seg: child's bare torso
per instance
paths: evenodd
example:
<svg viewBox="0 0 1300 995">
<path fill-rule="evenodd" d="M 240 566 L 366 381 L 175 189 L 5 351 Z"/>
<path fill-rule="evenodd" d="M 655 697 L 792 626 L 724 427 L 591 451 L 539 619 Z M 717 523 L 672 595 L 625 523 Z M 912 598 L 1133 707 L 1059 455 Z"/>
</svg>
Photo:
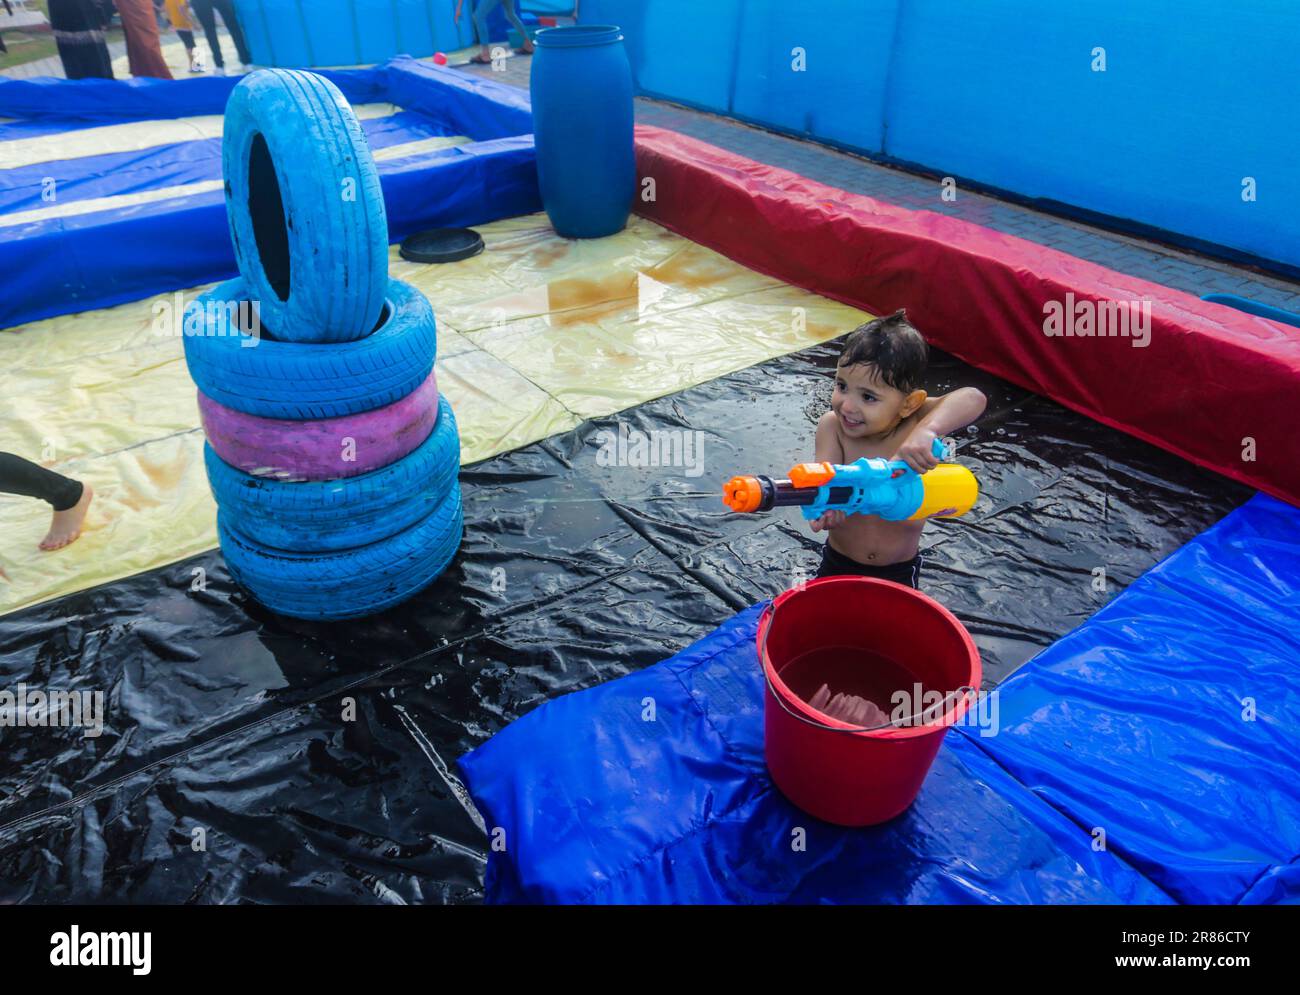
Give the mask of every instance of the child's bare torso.
<svg viewBox="0 0 1300 995">
<path fill-rule="evenodd" d="M 844 523 L 830 530 L 827 541 L 834 550 L 862 564 L 876 566 L 909 561 L 917 555 L 925 521 L 888 521 L 872 515 L 855 514 L 848 517 Z M 827 454 L 819 452 L 816 459 L 841 464 L 849 464 L 863 457 L 892 459 L 920 420 L 917 415 L 904 419 L 887 437 L 866 439 L 846 437 L 839 429 L 834 413 L 827 413 L 835 426 L 834 443 L 840 451 Z"/>
</svg>

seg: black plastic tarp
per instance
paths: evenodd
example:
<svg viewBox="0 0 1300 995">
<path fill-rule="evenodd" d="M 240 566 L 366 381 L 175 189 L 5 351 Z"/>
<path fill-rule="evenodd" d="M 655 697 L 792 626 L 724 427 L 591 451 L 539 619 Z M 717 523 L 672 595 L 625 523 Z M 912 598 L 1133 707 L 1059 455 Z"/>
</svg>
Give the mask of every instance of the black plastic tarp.
<svg viewBox="0 0 1300 995">
<path fill-rule="evenodd" d="M 735 517 L 720 502 L 720 482 L 738 472 L 780 473 L 811 455 L 812 424 L 828 405 L 837 344 L 831 343 L 736 373 L 462 470 L 466 540 L 451 568 L 435 584 L 398 609 L 360 621 L 314 625 L 273 616 L 232 586 L 218 551 L 0 618 L 0 687 L 103 691 L 107 711 L 101 736 L 63 728 L 0 728 L 0 902 L 471 902 L 479 900 L 488 838 L 456 775 L 457 758 L 548 698 L 602 682 L 667 658 L 738 611 L 815 571 L 820 543 L 793 513 Z M 971 383 L 989 394 L 988 412 L 961 437 L 957 460 L 973 468 L 983 488 L 980 503 L 965 519 L 928 526 L 922 588 L 952 609 L 975 635 L 990 685 L 1086 618 L 1135 577 L 1248 497 L 1246 489 L 939 355 L 927 386 L 936 392 Z M 620 431 L 695 431 L 703 468 L 602 465 L 599 445 Z M 589 748 L 576 728 L 574 748 Z"/>
</svg>

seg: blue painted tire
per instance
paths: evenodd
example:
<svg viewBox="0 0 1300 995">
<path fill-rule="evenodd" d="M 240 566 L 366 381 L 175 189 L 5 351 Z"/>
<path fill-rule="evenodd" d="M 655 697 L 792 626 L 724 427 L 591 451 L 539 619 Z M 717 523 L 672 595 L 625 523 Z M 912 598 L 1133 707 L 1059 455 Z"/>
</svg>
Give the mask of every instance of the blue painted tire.
<svg viewBox="0 0 1300 995">
<path fill-rule="evenodd" d="M 441 397 L 434 429 L 422 444 L 401 459 L 381 469 L 350 478 L 310 482 L 287 482 L 249 475 L 225 463 L 208 444 L 203 448 L 211 492 L 224 516 L 244 537 L 269 548 L 301 553 L 335 551 L 367 545 L 393 536 L 426 517 L 443 501 L 456 480 L 459 470 L 460 445 L 454 414 L 446 399 Z"/>
<path fill-rule="evenodd" d="M 260 304 L 265 327 L 281 341 L 344 342 L 368 336 L 379 320 L 388 282 L 388 229 L 382 190 L 372 155 L 354 111 L 334 84 L 317 75 L 299 70 L 269 69 L 249 74 L 235 87 L 226 105 L 223 138 L 223 168 L 228 220 L 238 267 Z"/>
<path fill-rule="evenodd" d="M 371 410 L 390 404 L 408 395 L 428 377 L 436 357 L 436 328 L 432 308 L 422 293 L 402 281 L 389 280 L 384 322 L 370 335 L 358 341 L 325 345 L 260 339 L 241 333 L 231 322 L 225 304 L 249 299 L 249 286 L 237 278 L 215 287 L 188 305 L 185 324 L 184 348 L 191 376 L 202 393 L 232 409 L 264 417 L 299 420 L 329 418 Z"/>
<path fill-rule="evenodd" d="M 380 542 L 340 552 L 317 554 L 292 553 L 268 549 L 239 534 L 222 513 L 218 514 L 218 536 L 225 561 L 233 579 L 270 610 L 282 615 L 312 620 L 333 620 L 360 617 L 391 608 L 423 589 L 445 570 L 457 552 L 463 533 L 460 486 L 456 483 L 434 512 L 407 530 Z"/>
</svg>

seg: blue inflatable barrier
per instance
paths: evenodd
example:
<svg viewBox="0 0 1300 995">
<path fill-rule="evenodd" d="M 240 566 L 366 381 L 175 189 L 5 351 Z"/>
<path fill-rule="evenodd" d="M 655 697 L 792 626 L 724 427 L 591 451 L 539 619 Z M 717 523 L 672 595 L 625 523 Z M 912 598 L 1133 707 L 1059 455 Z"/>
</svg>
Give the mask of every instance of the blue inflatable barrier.
<svg viewBox="0 0 1300 995">
<path fill-rule="evenodd" d="M 38 163 L 0 171 L 0 224 L 4 214 L 29 211 L 49 206 L 42 198 L 46 177 L 56 184 L 59 202 L 65 204 L 133 193 L 141 190 L 179 186 L 222 179 L 222 138 L 155 145 L 148 149 L 92 155 Z M 392 115 L 360 122 L 368 146 L 373 152 L 431 138 L 465 134 L 461 131 L 418 112 L 400 112 Z M 6 137 L 0 133 L 0 149 Z"/>
<path fill-rule="evenodd" d="M 461 770 L 490 831 L 504 832 L 504 848 L 490 852 L 486 896 L 492 902 L 937 902 L 1064 903 L 1273 902 L 1300 898 L 1300 879 L 1292 862 L 1300 847 L 1300 663 L 1295 624 L 1300 605 L 1300 511 L 1261 495 L 1145 574 L 1103 611 L 1027 664 L 996 695 L 995 721 L 950 732 L 916 803 L 894 822 L 864 830 L 834 828 L 798 812 L 771 786 L 762 757 L 762 680 L 753 643 L 759 606 L 748 609 L 669 661 L 602 686 L 556 699 L 518 720 L 461 760 Z M 1254 720 L 1245 719 L 1246 698 L 1255 701 Z"/>
<path fill-rule="evenodd" d="M 52 125 L 45 133 L 67 129 L 70 122 L 88 122 L 92 125 L 142 119 L 164 119 L 195 115 L 222 115 L 230 94 L 243 77 L 205 76 L 184 81 L 184 86 L 173 86 L 174 81 L 151 78 L 66 80 L 57 78 L 11 79 L 0 78 L 0 116 L 48 122 Z M 323 70 L 318 73 L 333 82 L 352 104 L 384 101 L 389 81 L 386 67 L 355 70 Z M 11 122 L 0 129 L 17 128 L 23 122 Z M 0 130 L 0 140 L 18 136 Z M 407 60 L 397 60 L 391 65 L 401 67 Z"/>
<path fill-rule="evenodd" d="M 119 207 L 97 206 L 88 213 L 62 213 L 80 201 L 221 180 L 220 139 L 199 139 L 132 152 L 82 156 L 0 171 L 0 269 L 24 274 L 0 299 L 0 328 L 67 313 L 108 306 L 227 278 L 236 270 L 221 190 L 176 191 L 176 196 Z M 528 94 L 506 85 L 405 58 L 374 69 L 324 73 L 353 104 L 391 102 L 404 109 L 390 117 L 361 122 L 369 145 L 378 149 L 438 136 L 465 135 L 470 143 L 377 163 L 388 216 L 389 243 L 424 228 L 473 225 L 540 210 Z M 69 130 L 121 121 L 112 109 L 118 105 L 129 119 L 160 119 L 221 113 L 237 80 L 213 78 L 176 83 L 159 80 L 0 80 L 0 113 L 26 119 L 0 128 L 0 156 L 5 142 L 30 136 L 18 124 Z M 58 182 L 60 213 L 8 225 L 4 215 L 50 207 L 42 198 L 46 177 Z"/>
</svg>

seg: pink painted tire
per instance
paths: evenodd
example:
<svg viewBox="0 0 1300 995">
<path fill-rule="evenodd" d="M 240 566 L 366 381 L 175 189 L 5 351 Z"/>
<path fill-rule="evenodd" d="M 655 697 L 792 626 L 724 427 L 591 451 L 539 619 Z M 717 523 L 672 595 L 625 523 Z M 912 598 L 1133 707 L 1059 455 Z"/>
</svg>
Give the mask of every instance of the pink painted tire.
<svg viewBox="0 0 1300 995">
<path fill-rule="evenodd" d="M 261 417 L 234 410 L 199 392 L 198 399 L 202 424 L 209 444 L 224 462 L 250 475 L 286 481 L 321 481 L 358 476 L 395 463 L 420 446 L 430 436 L 437 418 L 439 401 L 435 375 L 431 373 L 414 391 L 390 405 L 358 413 L 316 420 L 289 420 Z"/>
</svg>

